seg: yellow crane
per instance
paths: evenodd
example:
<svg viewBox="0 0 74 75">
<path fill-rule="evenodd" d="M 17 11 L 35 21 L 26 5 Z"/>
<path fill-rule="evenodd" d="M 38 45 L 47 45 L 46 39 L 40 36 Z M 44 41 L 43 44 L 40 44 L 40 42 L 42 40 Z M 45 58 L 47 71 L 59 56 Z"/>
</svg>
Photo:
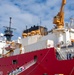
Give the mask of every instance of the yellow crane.
<svg viewBox="0 0 74 75">
<path fill-rule="evenodd" d="M 60 10 L 60 12 L 54 17 L 53 22 L 55 25 L 56 23 L 56 27 L 59 28 L 63 28 L 64 26 L 64 5 L 66 4 L 66 0 L 62 0 L 62 4 Z"/>
</svg>

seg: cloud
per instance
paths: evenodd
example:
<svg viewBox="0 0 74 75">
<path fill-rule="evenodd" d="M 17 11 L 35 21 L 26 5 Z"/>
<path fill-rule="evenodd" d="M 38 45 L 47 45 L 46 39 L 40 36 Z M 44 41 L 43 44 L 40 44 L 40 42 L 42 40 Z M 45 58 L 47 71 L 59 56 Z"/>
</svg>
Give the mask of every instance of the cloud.
<svg viewBox="0 0 74 75">
<path fill-rule="evenodd" d="M 9 24 L 9 17 L 12 17 L 12 27 L 13 27 L 17 29 L 14 34 L 15 36 L 17 35 L 16 39 L 18 36 L 21 36 L 22 32 L 26 27 L 27 24 L 28 28 L 34 25 L 36 25 L 40 24 L 40 19 L 41 21 L 41 25 L 44 26 L 45 26 L 49 29 L 53 28 L 54 24 L 53 26 L 53 17 L 58 13 L 60 9 L 61 3 L 62 0 L 51 0 L 53 1 L 49 0 L 0 0 L 0 30 L 1 28 L 0 32 L 3 32 L 2 27 L 4 26 L 8 26 Z M 65 6 L 65 21 L 68 22 L 70 17 L 74 17 L 74 7 L 73 9 L 74 5 L 74 1 L 72 0 L 67 0 L 67 4 Z"/>
</svg>

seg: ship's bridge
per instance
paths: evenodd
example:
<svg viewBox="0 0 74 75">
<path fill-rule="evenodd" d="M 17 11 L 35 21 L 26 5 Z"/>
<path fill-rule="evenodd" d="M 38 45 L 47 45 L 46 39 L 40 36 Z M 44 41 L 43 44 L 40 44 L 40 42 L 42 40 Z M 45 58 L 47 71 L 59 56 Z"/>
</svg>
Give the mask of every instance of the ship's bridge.
<svg viewBox="0 0 74 75">
<path fill-rule="evenodd" d="M 28 29 L 24 30 L 22 36 L 23 38 L 29 36 L 37 35 L 37 34 L 41 35 L 45 35 L 49 32 L 47 32 L 47 28 L 45 27 L 39 26 L 35 26 L 34 24 L 34 26 Z"/>
</svg>

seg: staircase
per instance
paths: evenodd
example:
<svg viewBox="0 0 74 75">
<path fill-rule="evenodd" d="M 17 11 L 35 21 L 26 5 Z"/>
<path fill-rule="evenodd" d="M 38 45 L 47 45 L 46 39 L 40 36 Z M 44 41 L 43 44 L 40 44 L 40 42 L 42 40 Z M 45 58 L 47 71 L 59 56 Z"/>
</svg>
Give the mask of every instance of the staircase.
<svg viewBox="0 0 74 75">
<path fill-rule="evenodd" d="M 74 56 L 74 48 L 67 48 L 69 49 L 63 48 L 65 49 L 57 49 L 57 51 L 59 54 L 61 59 L 63 60 L 67 60 L 67 54 L 71 54 L 71 56 Z"/>
</svg>

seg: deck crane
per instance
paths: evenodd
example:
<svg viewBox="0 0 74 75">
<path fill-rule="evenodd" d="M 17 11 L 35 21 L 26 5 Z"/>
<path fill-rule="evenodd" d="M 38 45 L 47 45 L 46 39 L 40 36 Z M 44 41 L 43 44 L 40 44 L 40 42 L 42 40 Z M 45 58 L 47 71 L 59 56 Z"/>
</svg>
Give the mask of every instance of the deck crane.
<svg viewBox="0 0 74 75">
<path fill-rule="evenodd" d="M 63 28 L 64 26 L 64 5 L 66 4 L 66 0 L 62 0 L 62 4 L 59 12 L 55 17 L 54 16 L 53 23 L 57 25 L 55 26 L 58 28 Z"/>
</svg>

